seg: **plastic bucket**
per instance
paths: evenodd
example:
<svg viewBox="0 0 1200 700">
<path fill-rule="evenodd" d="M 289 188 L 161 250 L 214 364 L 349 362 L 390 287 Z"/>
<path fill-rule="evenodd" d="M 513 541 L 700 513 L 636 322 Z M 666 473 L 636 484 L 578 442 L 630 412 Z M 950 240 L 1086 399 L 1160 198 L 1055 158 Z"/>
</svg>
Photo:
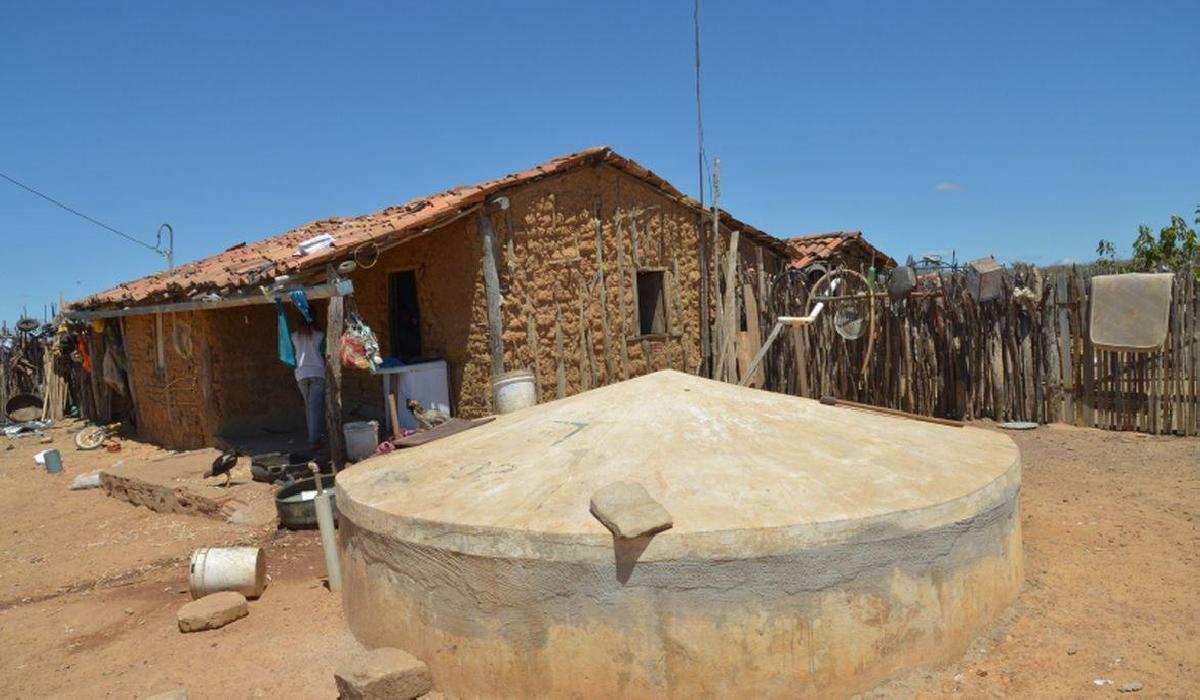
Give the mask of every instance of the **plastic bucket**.
<svg viewBox="0 0 1200 700">
<path fill-rule="evenodd" d="M 346 443 L 345 447 L 348 460 L 357 462 L 371 456 L 379 446 L 378 425 L 377 421 L 357 421 L 344 423 L 343 430 Z"/>
<path fill-rule="evenodd" d="M 189 579 L 190 593 L 194 599 L 220 591 L 239 591 L 248 598 L 258 598 L 266 586 L 266 564 L 260 547 L 223 547 L 218 548 L 202 548 L 195 550 L 190 560 Z"/>
<path fill-rule="evenodd" d="M 535 405 L 537 401 L 536 387 L 533 373 L 528 370 L 514 370 L 500 375 L 493 382 L 496 413 L 505 414 Z"/>
<path fill-rule="evenodd" d="M 63 465 L 60 452 L 56 449 L 52 448 L 44 451 L 43 456 L 46 471 L 50 473 L 60 473 L 63 469 Z"/>
</svg>

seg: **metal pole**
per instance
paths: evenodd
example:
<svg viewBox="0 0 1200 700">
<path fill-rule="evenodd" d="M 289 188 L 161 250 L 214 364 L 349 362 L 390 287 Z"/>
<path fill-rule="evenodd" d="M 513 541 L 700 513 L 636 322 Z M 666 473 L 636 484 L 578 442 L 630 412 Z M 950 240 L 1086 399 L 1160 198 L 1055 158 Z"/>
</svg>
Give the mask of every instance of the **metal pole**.
<svg viewBox="0 0 1200 700">
<path fill-rule="evenodd" d="M 168 223 L 163 223 L 156 232 L 156 238 L 159 243 L 161 242 L 161 235 L 164 228 L 168 231 L 168 248 L 164 254 L 167 260 L 168 268 L 168 272 L 173 271 L 174 267 L 173 259 L 174 245 L 174 238 L 173 229 Z"/>
</svg>

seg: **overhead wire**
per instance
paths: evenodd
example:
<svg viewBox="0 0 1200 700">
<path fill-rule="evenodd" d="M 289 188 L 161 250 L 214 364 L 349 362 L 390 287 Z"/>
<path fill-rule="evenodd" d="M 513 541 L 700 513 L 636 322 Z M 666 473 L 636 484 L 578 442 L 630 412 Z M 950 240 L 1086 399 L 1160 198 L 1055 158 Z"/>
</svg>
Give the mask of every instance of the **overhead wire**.
<svg viewBox="0 0 1200 700">
<path fill-rule="evenodd" d="M 53 204 L 62 209 L 94 224 L 110 232 L 157 253 L 163 254 L 157 245 L 152 245 L 102 222 L 86 214 L 75 209 L 52 197 L 43 193 L 28 185 L 0 171 L 0 177 L 25 190 Z"/>
</svg>

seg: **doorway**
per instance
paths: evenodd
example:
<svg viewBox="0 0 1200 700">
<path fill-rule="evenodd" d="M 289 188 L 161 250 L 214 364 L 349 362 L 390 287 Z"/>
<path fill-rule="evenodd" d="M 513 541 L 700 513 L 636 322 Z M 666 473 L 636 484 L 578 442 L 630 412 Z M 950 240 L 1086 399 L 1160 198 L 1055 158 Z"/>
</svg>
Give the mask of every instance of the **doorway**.
<svg viewBox="0 0 1200 700">
<path fill-rule="evenodd" d="M 391 354 L 403 361 L 410 362 L 420 357 L 422 349 L 420 315 L 417 292 L 417 282 L 414 270 L 389 273 L 388 285 L 390 348 Z"/>
</svg>

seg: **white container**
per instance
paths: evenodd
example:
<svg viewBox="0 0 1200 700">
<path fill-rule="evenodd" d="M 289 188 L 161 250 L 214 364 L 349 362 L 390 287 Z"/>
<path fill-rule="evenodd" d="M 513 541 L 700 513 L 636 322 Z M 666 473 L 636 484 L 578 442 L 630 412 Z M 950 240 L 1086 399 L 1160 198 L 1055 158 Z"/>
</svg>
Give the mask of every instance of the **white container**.
<svg viewBox="0 0 1200 700">
<path fill-rule="evenodd" d="M 260 547 L 215 547 L 196 549 L 191 558 L 189 574 L 189 586 L 192 597 L 196 599 L 215 592 L 226 591 L 240 592 L 248 598 L 258 598 L 266 586 L 266 564 Z"/>
<path fill-rule="evenodd" d="M 493 382 L 496 413 L 501 414 L 506 414 L 537 404 L 536 386 L 533 373 L 528 370 L 514 370 L 500 375 Z"/>
<path fill-rule="evenodd" d="M 321 234 L 301 242 L 298 246 L 297 256 L 303 256 L 323 251 L 331 247 L 335 240 L 333 236 L 329 234 Z"/>
<path fill-rule="evenodd" d="M 379 446 L 378 427 L 378 421 L 355 421 L 345 423 L 343 427 L 346 453 L 349 460 L 357 462 L 371 456 Z"/>
</svg>

